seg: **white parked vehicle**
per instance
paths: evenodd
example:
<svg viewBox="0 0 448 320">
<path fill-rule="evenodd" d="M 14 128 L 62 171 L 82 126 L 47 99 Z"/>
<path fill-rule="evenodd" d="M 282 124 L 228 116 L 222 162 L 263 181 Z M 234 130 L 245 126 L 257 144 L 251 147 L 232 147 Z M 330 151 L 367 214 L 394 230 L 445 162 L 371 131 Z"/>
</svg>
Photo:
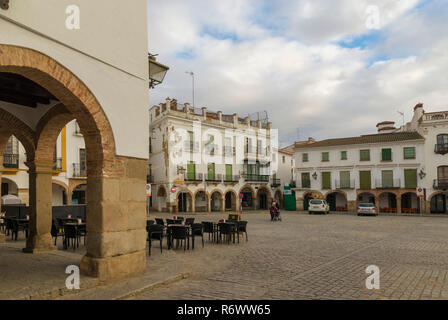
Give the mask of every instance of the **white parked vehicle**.
<svg viewBox="0 0 448 320">
<path fill-rule="evenodd" d="M 358 216 L 363 215 L 377 215 L 377 210 L 374 204 L 370 203 L 360 203 L 358 206 L 357 210 L 357 214 Z"/>
<path fill-rule="evenodd" d="M 328 214 L 330 210 L 328 203 L 327 204 L 326 200 L 317 199 L 313 199 L 309 201 L 309 206 L 308 208 L 309 214 L 316 213 L 321 213 Z"/>
</svg>

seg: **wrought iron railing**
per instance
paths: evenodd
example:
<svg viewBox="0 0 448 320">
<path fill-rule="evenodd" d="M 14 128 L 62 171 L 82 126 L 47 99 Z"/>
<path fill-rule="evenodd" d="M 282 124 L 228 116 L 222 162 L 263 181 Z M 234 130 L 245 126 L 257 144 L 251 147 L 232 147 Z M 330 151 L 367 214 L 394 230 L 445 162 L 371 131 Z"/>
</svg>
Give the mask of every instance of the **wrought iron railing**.
<svg viewBox="0 0 448 320">
<path fill-rule="evenodd" d="M 249 174 L 244 173 L 243 176 L 244 177 L 246 181 L 255 182 L 269 182 L 269 180 L 270 176 L 268 175 Z"/>
<path fill-rule="evenodd" d="M 448 189 L 448 178 L 438 178 L 440 179 L 435 179 L 433 182 L 433 188 L 436 189 Z"/>
<path fill-rule="evenodd" d="M 448 153 L 448 144 L 436 144 L 435 147 L 434 152 L 438 154 L 443 154 L 441 155 Z"/>
<path fill-rule="evenodd" d="M 335 180 L 335 188 L 338 189 L 354 189 L 355 187 L 355 180 L 353 179 L 344 179 L 340 180 Z"/>
<path fill-rule="evenodd" d="M 87 175 L 86 165 L 85 164 L 73 163 L 73 177 L 81 178 L 82 177 L 86 177 Z"/>
<path fill-rule="evenodd" d="M 281 185 L 281 180 L 277 178 L 272 178 L 271 186 L 273 187 L 277 187 Z"/>
<path fill-rule="evenodd" d="M 190 173 L 187 172 L 184 177 L 184 180 L 187 181 L 203 181 L 203 173 L 190 172 Z"/>
<path fill-rule="evenodd" d="M 18 169 L 19 167 L 19 155 L 17 154 L 9 154 L 5 153 L 4 155 L 3 153 L 3 167 L 5 168 L 9 168 Z"/>
<path fill-rule="evenodd" d="M 238 175 L 224 175 L 224 181 L 227 182 L 238 182 L 240 180 L 240 176 Z"/>
<path fill-rule="evenodd" d="M 399 179 L 376 179 L 375 182 L 375 188 L 377 189 L 396 188 L 400 188 L 401 186 L 401 180 Z"/>
</svg>

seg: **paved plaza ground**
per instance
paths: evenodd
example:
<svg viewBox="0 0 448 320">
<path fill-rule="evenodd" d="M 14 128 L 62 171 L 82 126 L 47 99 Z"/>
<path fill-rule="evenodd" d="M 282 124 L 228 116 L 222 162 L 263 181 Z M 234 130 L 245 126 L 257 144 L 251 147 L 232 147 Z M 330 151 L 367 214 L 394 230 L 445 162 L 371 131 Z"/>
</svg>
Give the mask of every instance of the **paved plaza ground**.
<svg viewBox="0 0 448 320">
<path fill-rule="evenodd" d="M 243 218 L 248 221 L 249 242 L 241 239 L 239 244 L 216 244 L 208 242 L 208 236 L 204 249 L 197 240 L 195 250 L 166 250 L 165 246 L 162 254 L 154 241 L 146 273 L 142 276 L 98 286 L 94 279 L 82 278 L 81 290 L 73 294 L 62 293 L 60 299 L 297 299 L 448 299 L 448 217 L 392 216 L 362 217 L 346 214 L 314 215 L 292 212 L 282 212 L 283 222 L 271 222 L 268 213 L 246 213 Z M 24 254 L 15 249 L 19 244 L 9 241 L 0 246 L 0 270 L 2 298 L 7 298 L 5 292 L 17 293 L 35 289 L 39 282 L 50 287 L 58 281 L 65 285 L 65 266 L 80 259 L 82 249 L 75 252 L 59 251 L 46 255 L 45 259 Z M 364 270 L 371 264 L 380 268 L 380 290 L 366 290 L 365 281 L 368 276 Z M 195 215 L 197 221 L 216 221 L 226 215 L 225 214 Z M 5 263 L 4 256 L 19 265 L 16 269 L 9 263 Z M 151 217 L 172 217 L 168 214 L 152 214 Z M 21 278 L 16 275 L 22 272 L 33 273 Z M 8 274 L 15 274 L 14 282 L 7 278 Z M 13 285 L 23 285 L 21 289 L 12 289 Z"/>
</svg>

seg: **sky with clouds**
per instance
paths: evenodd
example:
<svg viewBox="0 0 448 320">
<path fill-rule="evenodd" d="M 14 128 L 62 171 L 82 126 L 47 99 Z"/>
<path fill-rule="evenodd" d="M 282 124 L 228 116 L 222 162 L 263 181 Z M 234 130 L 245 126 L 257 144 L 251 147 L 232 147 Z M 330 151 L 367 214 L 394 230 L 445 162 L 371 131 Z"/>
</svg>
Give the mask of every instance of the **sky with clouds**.
<svg viewBox="0 0 448 320">
<path fill-rule="evenodd" d="M 192 79 L 185 71 L 195 72 L 195 106 L 231 114 L 236 112 L 242 117 L 260 111 L 266 111 L 275 128 L 279 129 L 280 142 L 282 146 L 310 137 L 321 139 L 376 133 L 376 123 L 389 119 L 401 126 L 402 118 L 396 110 L 405 112 L 405 122 L 411 119 L 413 106 L 419 102 L 424 103 L 426 112 L 448 109 L 448 0 L 253 0 L 148 0 L 149 20 L 149 51 L 158 54 L 157 60 L 171 67 L 164 82 L 151 91 L 150 99 L 151 105 L 163 102 L 166 97 L 175 98 L 181 103 L 192 102 Z"/>
</svg>

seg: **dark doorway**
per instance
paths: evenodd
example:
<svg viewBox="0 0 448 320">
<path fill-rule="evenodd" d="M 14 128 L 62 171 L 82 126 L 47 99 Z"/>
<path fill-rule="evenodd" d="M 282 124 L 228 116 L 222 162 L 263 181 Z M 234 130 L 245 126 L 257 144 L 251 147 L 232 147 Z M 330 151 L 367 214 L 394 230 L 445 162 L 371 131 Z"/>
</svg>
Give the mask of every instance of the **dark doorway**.
<svg viewBox="0 0 448 320">
<path fill-rule="evenodd" d="M 336 211 L 336 193 L 332 193 L 328 195 L 327 196 L 327 203 L 329 204 L 330 210 L 331 211 Z"/>
<path fill-rule="evenodd" d="M 259 190 L 258 193 L 259 209 L 267 209 L 267 196 L 265 191 L 263 190 Z"/>
<path fill-rule="evenodd" d="M 7 183 L 2 183 L 1 186 L 1 196 L 8 195 L 9 193 L 9 184 Z"/>
<path fill-rule="evenodd" d="M 232 210 L 232 194 L 233 193 L 230 192 L 226 193 L 225 198 L 225 209 L 228 210 Z"/>
<path fill-rule="evenodd" d="M 444 194 L 438 194 L 434 196 L 431 199 L 430 203 L 431 213 L 446 213 L 446 195 Z"/>
<path fill-rule="evenodd" d="M 180 193 L 178 199 L 178 211 L 181 212 L 187 212 L 187 198 L 188 194 L 186 193 Z"/>
</svg>

